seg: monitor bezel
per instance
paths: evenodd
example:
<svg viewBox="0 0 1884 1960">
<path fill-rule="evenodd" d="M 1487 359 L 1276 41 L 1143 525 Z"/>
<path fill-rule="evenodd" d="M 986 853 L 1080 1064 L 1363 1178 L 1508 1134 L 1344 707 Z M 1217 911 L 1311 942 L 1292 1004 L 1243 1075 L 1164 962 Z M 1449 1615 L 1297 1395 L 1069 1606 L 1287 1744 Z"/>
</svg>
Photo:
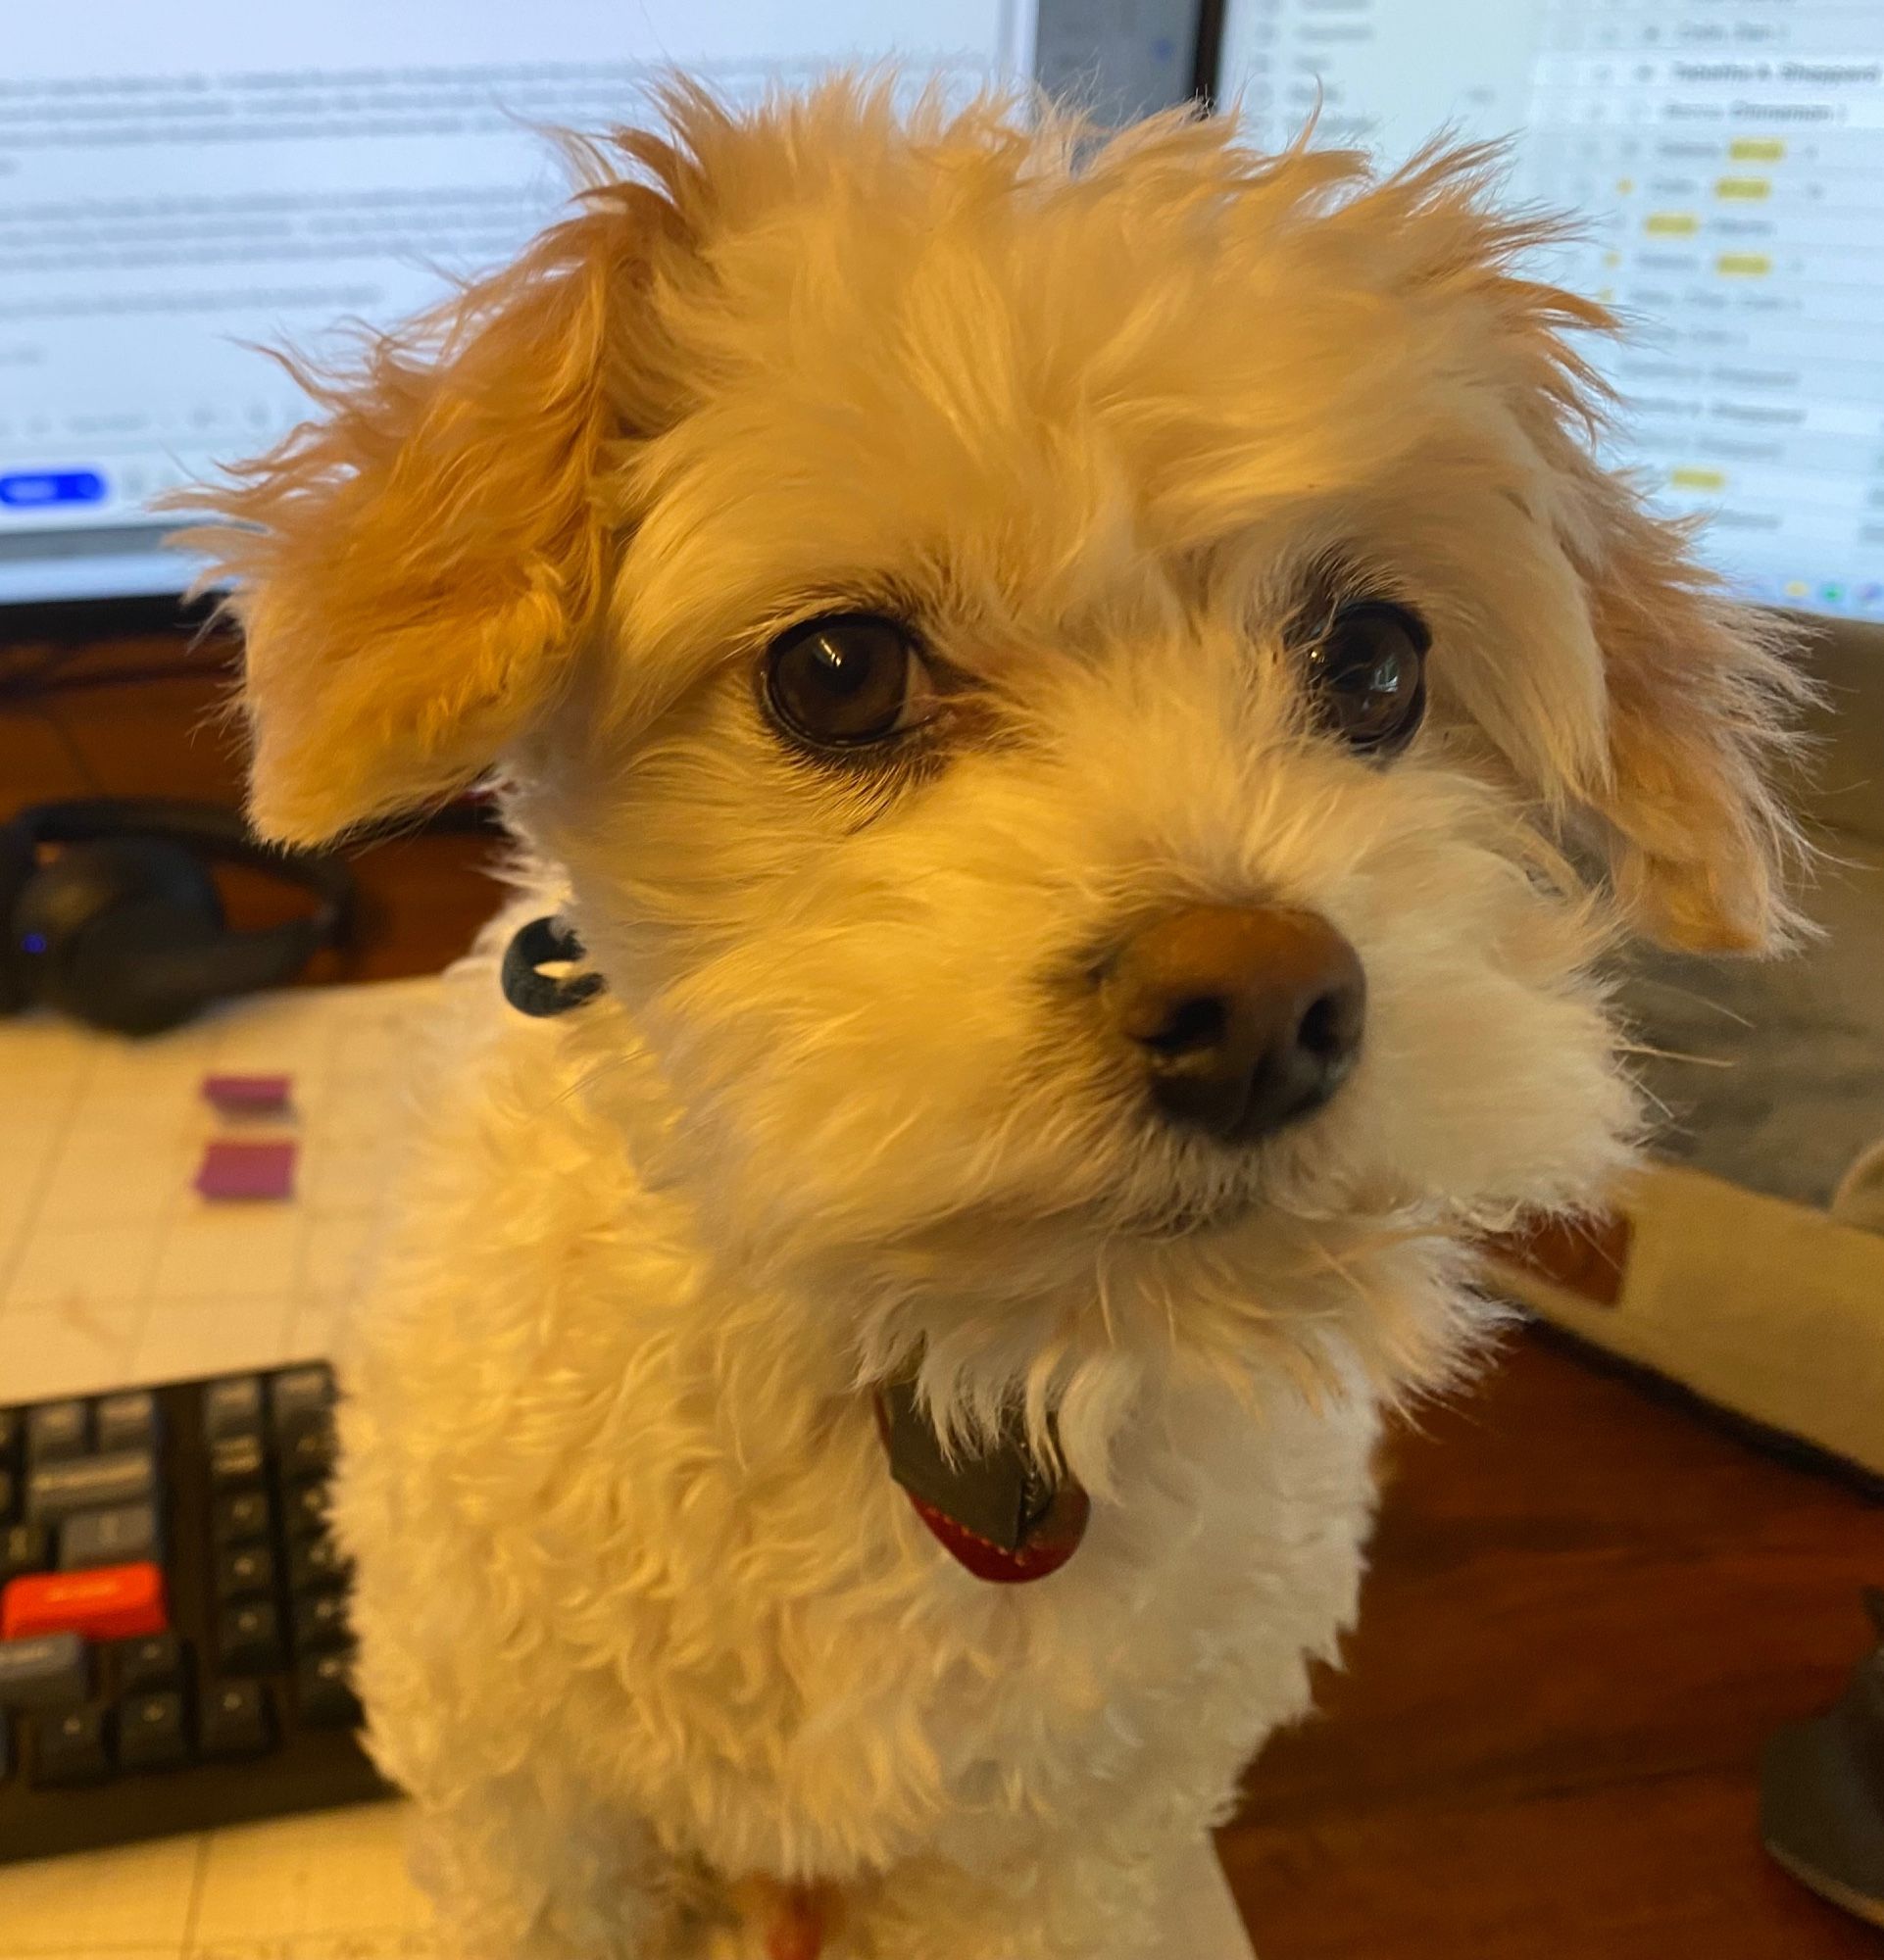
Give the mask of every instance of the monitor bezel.
<svg viewBox="0 0 1884 1960">
<path fill-rule="evenodd" d="M 1229 0 L 1198 0 L 1198 8 L 1193 74 L 1193 98 L 1209 112 L 1215 112 L 1218 98 L 1222 40 Z"/>
<path fill-rule="evenodd" d="M 188 597 L 180 588 L 175 592 L 11 601 L 0 601 L 0 647 L 25 642 L 86 640 L 189 630 L 206 623 L 216 609 L 214 596 Z"/>
</svg>

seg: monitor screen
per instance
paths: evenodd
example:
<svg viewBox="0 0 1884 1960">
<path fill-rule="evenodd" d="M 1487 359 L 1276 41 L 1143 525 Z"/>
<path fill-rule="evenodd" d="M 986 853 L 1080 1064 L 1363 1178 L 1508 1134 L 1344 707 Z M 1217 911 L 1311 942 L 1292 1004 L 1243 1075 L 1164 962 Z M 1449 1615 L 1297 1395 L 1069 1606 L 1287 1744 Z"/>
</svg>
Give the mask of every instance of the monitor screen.
<svg viewBox="0 0 1884 1960">
<path fill-rule="evenodd" d="M 939 70 L 967 89 L 994 77 L 1033 77 L 1125 115 L 1184 99 L 1192 88 L 1197 0 L 94 0 L 82 7 L 11 7 L 0 56 L 0 604 L 175 593 L 191 573 L 147 507 L 150 496 L 268 445 L 305 413 L 299 390 L 258 348 L 289 344 L 318 356 L 345 318 L 389 324 L 440 296 L 449 277 L 502 262 L 556 214 L 568 184 L 544 125 L 593 130 L 635 120 L 653 76 L 677 66 L 736 95 L 843 62 L 897 56 L 913 73 Z"/>
<path fill-rule="evenodd" d="M 1709 513 L 1701 549 L 1748 597 L 1834 615 L 1884 620 L 1884 0 L 1226 0 L 1220 47 L 1219 97 L 1240 104 L 1253 141 L 1279 147 L 1319 108 L 1318 141 L 1367 145 L 1387 164 L 1403 160 L 1445 124 L 1471 136 L 1514 136 L 1511 190 L 1577 215 L 1583 234 L 1538 270 L 1623 311 L 1632 331 L 1597 360 L 1625 402 L 1617 459 L 1640 466 L 1665 508 Z"/>
</svg>

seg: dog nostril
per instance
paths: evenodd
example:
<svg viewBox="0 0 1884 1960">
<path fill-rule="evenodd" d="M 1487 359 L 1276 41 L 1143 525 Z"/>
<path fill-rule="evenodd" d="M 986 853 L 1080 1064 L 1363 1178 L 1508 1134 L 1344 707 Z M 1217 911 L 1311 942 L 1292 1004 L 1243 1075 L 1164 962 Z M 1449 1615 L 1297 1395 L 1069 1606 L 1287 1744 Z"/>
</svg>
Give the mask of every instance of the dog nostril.
<svg viewBox="0 0 1884 1960">
<path fill-rule="evenodd" d="M 1347 1025 L 1352 1018 L 1346 1001 L 1338 994 L 1328 993 L 1315 1000 L 1307 1010 L 1298 1029 L 1297 1040 L 1302 1048 L 1318 1058 L 1329 1059 L 1339 1054 L 1348 1044 Z"/>
<path fill-rule="evenodd" d="M 1160 1054 L 1178 1056 L 1212 1049 L 1222 1043 L 1228 1030 L 1229 1008 L 1221 998 L 1202 996 L 1177 1002 L 1162 1024 L 1136 1037 L 1142 1046 Z"/>
</svg>

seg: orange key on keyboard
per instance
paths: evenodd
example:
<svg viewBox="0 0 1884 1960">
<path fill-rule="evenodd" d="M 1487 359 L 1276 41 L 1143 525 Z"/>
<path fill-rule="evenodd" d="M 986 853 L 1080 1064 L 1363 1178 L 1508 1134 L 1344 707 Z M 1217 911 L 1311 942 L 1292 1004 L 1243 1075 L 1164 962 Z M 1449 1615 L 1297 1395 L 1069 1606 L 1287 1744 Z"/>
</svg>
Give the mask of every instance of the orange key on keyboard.
<svg viewBox="0 0 1884 1960">
<path fill-rule="evenodd" d="M 22 1576 L 11 1581 L 0 1595 L 0 1639 L 13 1640 L 65 1632 L 99 1640 L 136 1637 L 168 1631 L 169 1622 L 163 1573 L 154 1562 L 135 1562 L 70 1573 Z"/>
</svg>

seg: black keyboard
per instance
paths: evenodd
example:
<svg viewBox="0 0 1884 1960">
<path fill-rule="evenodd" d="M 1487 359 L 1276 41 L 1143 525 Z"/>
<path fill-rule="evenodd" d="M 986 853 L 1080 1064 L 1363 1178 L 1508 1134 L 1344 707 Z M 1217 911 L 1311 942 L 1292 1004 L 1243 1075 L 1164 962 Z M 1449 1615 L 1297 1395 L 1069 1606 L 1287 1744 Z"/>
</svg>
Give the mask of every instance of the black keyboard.
<svg viewBox="0 0 1884 1960">
<path fill-rule="evenodd" d="M 347 1803 L 387 1793 L 355 1738 L 360 1708 L 349 1686 L 348 1573 L 326 1529 L 327 1483 L 333 1456 L 333 1381 L 324 1365 L 310 1365 L 0 1409 L 0 1864 Z"/>
</svg>

